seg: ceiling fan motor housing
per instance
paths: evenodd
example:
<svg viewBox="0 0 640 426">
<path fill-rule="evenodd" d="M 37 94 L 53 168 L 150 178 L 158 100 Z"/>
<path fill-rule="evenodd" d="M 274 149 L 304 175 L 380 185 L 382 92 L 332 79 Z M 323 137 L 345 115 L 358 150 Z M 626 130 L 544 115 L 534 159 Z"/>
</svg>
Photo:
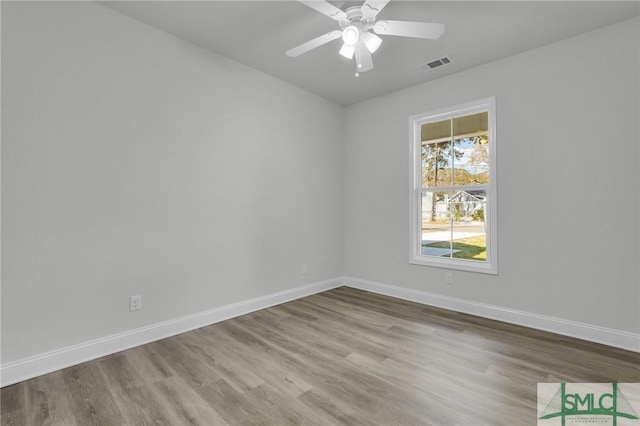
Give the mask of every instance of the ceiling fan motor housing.
<svg viewBox="0 0 640 426">
<path fill-rule="evenodd" d="M 372 28 L 375 21 L 375 17 L 366 17 L 363 15 L 361 7 L 355 6 L 347 9 L 345 12 L 347 15 L 347 19 L 340 21 L 339 23 L 342 29 L 344 29 L 350 25 L 354 25 L 358 26 L 360 30 L 366 31 Z"/>
</svg>

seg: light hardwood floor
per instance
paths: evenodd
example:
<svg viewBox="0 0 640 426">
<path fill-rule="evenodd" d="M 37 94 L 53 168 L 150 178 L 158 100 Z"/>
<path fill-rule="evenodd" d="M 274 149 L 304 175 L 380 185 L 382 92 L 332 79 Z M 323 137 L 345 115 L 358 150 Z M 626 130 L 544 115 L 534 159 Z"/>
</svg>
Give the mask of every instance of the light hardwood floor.
<svg viewBox="0 0 640 426">
<path fill-rule="evenodd" d="M 640 382 L 640 354 L 575 339 L 439 309 L 353 289 L 342 287 L 142 346 L 1 389 L 1 425 L 182 425 L 255 424 L 278 425 L 346 424 L 353 425 L 506 425 L 536 425 L 536 387 L 538 382 Z"/>
</svg>

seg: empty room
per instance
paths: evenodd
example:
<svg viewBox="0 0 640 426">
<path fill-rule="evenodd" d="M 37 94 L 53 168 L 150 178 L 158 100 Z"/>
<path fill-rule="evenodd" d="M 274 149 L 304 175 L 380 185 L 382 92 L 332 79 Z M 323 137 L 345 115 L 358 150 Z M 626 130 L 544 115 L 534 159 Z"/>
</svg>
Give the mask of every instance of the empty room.
<svg viewBox="0 0 640 426">
<path fill-rule="evenodd" d="M 329 425 L 558 426 L 588 424 L 640 426 L 640 1 L 272 1 L 1 1 L 1 208 L 0 417 L 2 425 Z"/>
</svg>

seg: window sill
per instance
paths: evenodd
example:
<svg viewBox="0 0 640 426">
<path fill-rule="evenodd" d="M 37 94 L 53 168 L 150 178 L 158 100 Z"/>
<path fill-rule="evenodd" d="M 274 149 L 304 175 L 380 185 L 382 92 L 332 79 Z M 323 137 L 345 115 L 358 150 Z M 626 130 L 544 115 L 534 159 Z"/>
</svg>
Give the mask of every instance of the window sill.
<svg viewBox="0 0 640 426">
<path fill-rule="evenodd" d="M 472 261 L 461 259 L 438 258 L 434 257 L 433 259 L 422 256 L 410 258 L 409 263 L 414 265 L 434 267 L 456 270 L 496 275 L 498 274 L 497 265 L 485 262 Z"/>
</svg>

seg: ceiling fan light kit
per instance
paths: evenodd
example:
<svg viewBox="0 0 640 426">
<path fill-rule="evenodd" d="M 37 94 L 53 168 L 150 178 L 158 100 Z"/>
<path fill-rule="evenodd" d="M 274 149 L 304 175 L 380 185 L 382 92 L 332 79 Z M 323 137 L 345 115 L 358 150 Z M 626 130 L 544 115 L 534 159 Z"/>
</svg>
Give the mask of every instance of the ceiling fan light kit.
<svg viewBox="0 0 640 426">
<path fill-rule="evenodd" d="M 354 55 L 355 51 L 355 45 L 351 45 L 344 43 L 340 50 L 339 49 L 339 54 L 348 59 L 352 59 Z"/>
<path fill-rule="evenodd" d="M 349 25 L 344 29 L 342 33 L 343 42 L 349 45 L 354 45 L 359 41 L 360 35 L 360 31 L 359 31 L 357 26 L 355 25 Z"/>
<path fill-rule="evenodd" d="M 313 49 L 342 37 L 343 44 L 339 51 L 340 55 L 348 59 L 355 58 L 356 66 L 355 77 L 373 68 L 372 54 L 381 46 L 382 39 L 375 34 L 428 39 L 438 39 L 444 31 L 444 24 L 404 21 L 376 20 L 378 13 L 388 4 L 389 0 L 366 0 L 362 6 L 354 6 L 344 11 L 323 0 L 299 0 L 299 2 L 337 21 L 342 29 L 333 31 L 318 37 L 291 49 L 285 53 L 291 57 L 296 57 Z"/>
<path fill-rule="evenodd" d="M 382 42 L 382 39 L 376 35 L 368 32 L 366 32 L 363 36 L 363 43 L 372 54 L 378 49 Z"/>
</svg>

